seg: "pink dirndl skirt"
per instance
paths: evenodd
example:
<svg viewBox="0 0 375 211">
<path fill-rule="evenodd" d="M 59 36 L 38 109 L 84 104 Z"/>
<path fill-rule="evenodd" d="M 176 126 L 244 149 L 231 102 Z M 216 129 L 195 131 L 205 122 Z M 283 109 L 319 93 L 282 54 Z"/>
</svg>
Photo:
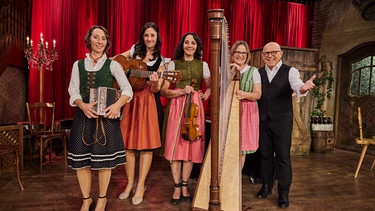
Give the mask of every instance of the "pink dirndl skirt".
<svg viewBox="0 0 375 211">
<path fill-rule="evenodd" d="M 204 155 L 205 122 L 204 109 L 202 100 L 198 96 L 198 92 L 194 92 L 192 98 L 193 102 L 198 105 L 198 110 L 199 114 L 196 119 L 197 125 L 198 123 L 201 134 L 201 138 L 193 141 L 188 141 L 182 138 L 181 133 L 181 126 L 184 126 L 185 120 L 183 113 L 184 106 L 185 96 L 182 96 L 170 99 L 168 121 L 167 119 L 166 133 L 164 155 L 165 159 L 170 160 L 176 160 L 191 161 L 194 163 L 202 163 Z"/>
<path fill-rule="evenodd" d="M 257 102 L 253 101 L 245 100 L 241 100 L 241 141 L 242 151 L 255 151 L 258 149 L 259 145 L 259 114 Z"/>
</svg>

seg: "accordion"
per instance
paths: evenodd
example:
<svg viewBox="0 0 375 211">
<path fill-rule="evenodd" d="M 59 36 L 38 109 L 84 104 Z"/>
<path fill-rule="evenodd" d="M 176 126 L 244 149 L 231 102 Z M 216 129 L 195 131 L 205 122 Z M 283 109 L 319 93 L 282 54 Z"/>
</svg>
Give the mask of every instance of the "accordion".
<svg viewBox="0 0 375 211">
<path fill-rule="evenodd" d="M 100 115 L 105 115 L 106 113 L 104 110 L 109 106 L 116 102 L 119 98 L 120 97 L 120 93 L 118 89 L 107 87 L 100 87 L 96 88 L 90 88 L 90 92 L 89 101 L 91 103 L 96 102 L 98 103 L 94 106 L 94 110 Z"/>
</svg>

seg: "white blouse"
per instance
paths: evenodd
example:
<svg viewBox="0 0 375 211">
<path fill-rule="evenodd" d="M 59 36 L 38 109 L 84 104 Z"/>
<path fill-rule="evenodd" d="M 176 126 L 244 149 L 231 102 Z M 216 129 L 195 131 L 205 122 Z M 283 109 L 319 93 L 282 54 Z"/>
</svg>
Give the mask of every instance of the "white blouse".
<svg viewBox="0 0 375 211">
<path fill-rule="evenodd" d="M 133 93 L 132 88 L 125 74 L 121 65 L 115 61 L 110 62 L 110 70 L 112 74 L 116 80 L 119 86 L 121 91 L 121 95 L 125 95 L 129 97 L 128 103 L 132 99 Z M 73 103 L 77 98 L 82 100 L 82 96 L 80 94 L 80 77 L 78 65 L 78 60 L 73 64 L 71 77 L 70 82 L 68 89 L 70 96 L 69 104 L 72 106 L 77 106 Z M 87 71 L 92 72 L 96 72 L 100 70 L 104 64 L 107 59 L 107 55 L 105 53 L 99 60 L 95 66 L 92 63 L 89 53 L 87 53 L 84 62 L 84 66 Z"/>
</svg>

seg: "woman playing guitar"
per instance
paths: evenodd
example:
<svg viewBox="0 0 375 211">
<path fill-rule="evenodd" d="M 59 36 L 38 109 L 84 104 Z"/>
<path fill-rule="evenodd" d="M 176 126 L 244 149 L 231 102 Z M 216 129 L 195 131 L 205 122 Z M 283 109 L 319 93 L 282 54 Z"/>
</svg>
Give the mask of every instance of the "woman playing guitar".
<svg viewBox="0 0 375 211">
<path fill-rule="evenodd" d="M 153 150 L 160 148 L 161 144 L 160 137 L 160 129 L 163 119 L 163 110 L 161 105 L 159 92 L 163 79 L 158 77 L 156 72 L 159 67 L 166 64 L 170 59 L 163 58 L 160 53 L 161 47 L 161 39 L 158 26 L 154 23 L 150 22 L 144 25 L 141 30 L 139 42 L 132 46 L 131 49 L 121 54 L 129 60 L 136 59 L 147 64 L 147 71 L 156 71 L 149 76 L 149 80 L 141 90 L 134 92 L 132 101 L 124 106 L 122 111 L 123 117 L 120 124 L 126 151 L 126 162 L 125 167 L 128 183 L 124 191 L 120 194 L 119 199 L 127 199 L 135 189 L 132 201 L 134 205 L 140 204 L 143 200 L 144 193 L 146 189 L 145 181 L 151 165 L 153 156 Z M 136 152 L 140 153 L 139 172 L 139 176 L 137 184 L 135 184 L 135 174 Z"/>
</svg>

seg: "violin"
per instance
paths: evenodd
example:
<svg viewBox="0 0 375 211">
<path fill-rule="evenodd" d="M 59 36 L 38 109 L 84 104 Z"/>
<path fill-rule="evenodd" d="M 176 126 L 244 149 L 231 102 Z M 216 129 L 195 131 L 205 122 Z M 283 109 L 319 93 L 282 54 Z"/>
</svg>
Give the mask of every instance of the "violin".
<svg viewBox="0 0 375 211">
<path fill-rule="evenodd" d="M 197 116 L 198 118 L 199 112 L 198 106 L 196 103 L 192 102 L 192 92 L 191 92 L 188 97 L 187 103 L 185 105 L 184 110 L 184 114 L 186 121 L 183 126 L 181 135 L 183 139 L 190 141 L 193 141 L 201 138 L 201 135 L 200 131 L 199 126 L 196 121 Z M 195 79 L 192 83 L 193 88 L 196 83 L 197 83 Z"/>
</svg>

